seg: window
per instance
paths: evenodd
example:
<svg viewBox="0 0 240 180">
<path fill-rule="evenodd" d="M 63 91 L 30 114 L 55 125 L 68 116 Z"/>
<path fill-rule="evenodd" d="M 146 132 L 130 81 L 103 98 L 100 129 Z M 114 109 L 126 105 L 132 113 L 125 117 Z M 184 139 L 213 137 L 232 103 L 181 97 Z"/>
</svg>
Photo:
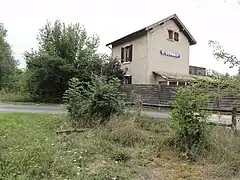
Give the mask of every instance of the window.
<svg viewBox="0 0 240 180">
<path fill-rule="evenodd" d="M 126 46 L 121 48 L 121 61 L 122 63 L 127 62 L 131 62 L 132 60 L 132 45 L 128 45 L 130 46 Z"/>
<path fill-rule="evenodd" d="M 179 82 L 178 85 L 181 86 L 185 86 L 187 84 L 184 82 Z"/>
<path fill-rule="evenodd" d="M 178 32 L 174 32 L 174 40 L 178 42 L 179 40 L 179 33 Z"/>
<path fill-rule="evenodd" d="M 176 86 L 177 84 L 177 82 L 169 82 L 169 85 Z"/>
<path fill-rule="evenodd" d="M 167 85 L 167 82 L 165 81 L 159 81 L 158 84 L 161 85 Z"/>
<path fill-rule="evenodd" d="M 124 84 L 132 84 L 132 76 L 124 76 Z"/>
<path fill-rule="evenodd" d="M 126 62 L 130 61 L 130 46 L 126 46 L 128 47 L 125 47 L 125 58 Z"/>
<path fill-rule="evenodd" d="M 174 30 L 168 30 L 168 40 L 174 41 L 178 42 L 179 40 L 179 33 L 177 32 L 172 31 Z"/>
<path fill-rule="evenodd" d="M 168 30 L 168 39 L 173 40 L 173 31 L 172 30 Z"/>
</svg>

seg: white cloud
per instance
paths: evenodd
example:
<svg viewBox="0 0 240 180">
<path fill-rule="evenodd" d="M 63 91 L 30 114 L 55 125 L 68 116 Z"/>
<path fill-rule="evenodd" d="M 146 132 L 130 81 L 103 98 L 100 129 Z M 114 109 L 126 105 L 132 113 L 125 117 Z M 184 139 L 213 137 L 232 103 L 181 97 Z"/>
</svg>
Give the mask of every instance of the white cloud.
<svg viewBox="0 0 240 180">
<path fill-rule="evenodd" d="M 59 19 L 67 23 L 72 22 L 78 22 L 86 27 L 89 33 L 97 33 L 101 39 L 100 51 L 109 52 L 109 49 L 104 45 L 107 43 L 118 38 L 157 21 L 174 13 L 177 14 L 198 42 L 197 45 L 191 46 L 190 63 L 192 64 L 214 69 L 223 72 L 229 72 L 228 66 L 214 60 L 207 43 L 210 39 L 219 41 L 228 51 L 240 56 L 238 49 L 240 38 L 238 35 L 240 28 L 237 17 L 240 17 L 240 5 L 237 5 L 236 1 L 232 1 L 224 2 L 224 0 L 201 0 L 196 1 L 190 0 L 160 0 L 136 1 L 124 0 L 118 1 L 104 0 L 100 1 L 96 0 L 70 0 L 66 1 L 60 0 L 53 0 L 49 1 L 45 0 L 38 1 L 34 0 L 9 0 L 1 2 L 0 21 L 4 23 L 9 32 L 8 40 L 12 45 L 16 58 L 21 59 L 21 64 L 24 65 L 24 60 L 22 56 L 23 52 L 37 47 L 36 37 L 39 29 L 45 24 L 47 19 L 52 21 Z"/>
</svg>

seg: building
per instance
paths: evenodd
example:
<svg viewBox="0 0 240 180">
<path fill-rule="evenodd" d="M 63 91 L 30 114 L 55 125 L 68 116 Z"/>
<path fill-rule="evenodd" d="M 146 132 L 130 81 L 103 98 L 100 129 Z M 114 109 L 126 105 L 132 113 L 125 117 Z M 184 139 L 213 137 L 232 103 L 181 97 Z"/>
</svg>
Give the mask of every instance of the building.
<svg viewBox="0 0 240 180">
<path fill-rule="evenodd" d="M 206 68 L 202 67 L 193 66 L 189 66 L 189 74 L 193 75 L 202 76 L 206 76 Z"/>
<path fill-rule="evenodd" d="M 194 80 L 193 76 L 189 75 L 189 49 L 191 45 L 195 45 L 197 42 L 180 20 L 176 14 L 174 14 L 160 21 L 125 36 L 106 45 L 112 49 L 112 56 L 119 59 L 122 63 L 122 67 L 126 72 L 125 83 L 142 84 L 184 84 L 188 81 Z"/>
</svg>

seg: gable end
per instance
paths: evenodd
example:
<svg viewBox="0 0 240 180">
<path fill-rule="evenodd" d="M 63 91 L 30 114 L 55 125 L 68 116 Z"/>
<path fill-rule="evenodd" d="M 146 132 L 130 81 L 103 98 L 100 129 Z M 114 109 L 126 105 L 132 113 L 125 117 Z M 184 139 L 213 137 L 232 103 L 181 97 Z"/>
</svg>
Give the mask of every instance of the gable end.
<svg viewBox="0 0 240 180">
<path fill-rule="evenodd" d="M 174 14 L 158 22 L 132 33 L 125 36 L 110 43 L 106 44 L 106 46 L 113 45 L 111 46 L 115 46 L 123 44 L 127 42 L 141 37 L 146 35 L 148 31 L 152 29 L 152 28 L 156 26 L 161 25 L 165 22 L 170 21 L 168 20 L 173 20 L 178 27 L 179 27 L 180 31 L 181 32 L 186 36 L 190 44 L 191 45 L 195 45 L 197 43 L 196 41 L 184 25 L 181 21 L 176 14 Z"/>
</svg>

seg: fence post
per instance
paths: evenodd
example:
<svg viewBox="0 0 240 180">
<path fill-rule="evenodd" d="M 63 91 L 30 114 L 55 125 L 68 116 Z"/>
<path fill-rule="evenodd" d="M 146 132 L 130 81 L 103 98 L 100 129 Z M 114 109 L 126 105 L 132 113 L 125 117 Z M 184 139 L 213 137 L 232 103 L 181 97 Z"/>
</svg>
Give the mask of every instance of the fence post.
<svg viewBox="0 0 240 180">
<path fill-rule="evenodd" d="M 236 118 L 237 112 L 237 108 L 235 107 L 233 107 L 232 112 L 232 124 L 231 128 L 232 128 L 234 134 L 236 134 L 237 130 L 237 126 L 236 125 L 237 123 Z"/>
<path fill-rule="evenodd" d="M 161 102 L 161 86 L 162 85 L 158 84 L 158 104 L 162 103 Z M 158 110 L 162 109 L 160 108 L 162 107 L 158 107 Z"/>
</svg>

